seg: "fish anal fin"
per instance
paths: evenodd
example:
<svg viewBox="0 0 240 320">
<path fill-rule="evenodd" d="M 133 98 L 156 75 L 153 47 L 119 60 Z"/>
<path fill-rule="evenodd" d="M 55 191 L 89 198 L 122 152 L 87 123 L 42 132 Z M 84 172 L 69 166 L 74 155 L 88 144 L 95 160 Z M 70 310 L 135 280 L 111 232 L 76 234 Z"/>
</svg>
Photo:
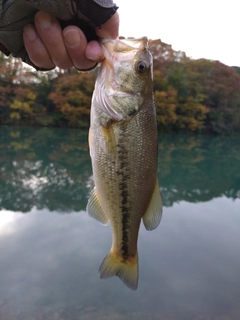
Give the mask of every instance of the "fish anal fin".
<svg viewBox="0 0 240 320">
<path fill-rule="evenodd" d="M 89 216 L 93 218 L 99 222 L 104 225 L 107 225 L 108 223 L 108 219 L 103 210 L 98 196 L 96 190 L 96 188 L 94 188 L 92 192 L 88 201 L 87 207 L 87 211 L 89 215 Z"/>
<path fill-rule="evenodd" d="M 114 156 L 116 152 L 116 146 L 117 148 L 116 140 L 114 132 L 112 125 L 111 125 L 107 127 L 102 126 L 102 134 L 100 139 L 100 143 L 104 152 L 108 155 Z"/>
<path fill-rule="evenodd" d="M 156 182 L 152 197 L 149 205 L 147 210 L 143 216 L 142 218 L 143 220 L 144 225 L 147 230 L 152 230 L 158 227 L 159 224 L 161 220 L 162 214 L 162 199 L 160 193 L 158 181 L 156 179 Z"/>
<path fill-rule="evenodd" d="M 136 251 L 136 255 L 130 259 L 126 261 L 121 258 L 120 256 L 116 256 L 110 251 L 109 253 L 104 259 L 99 269 L 99 275 L 101 279 L 105 279 L 109 278 L 113 276 L 117 276 L 122 280 L 124 284 L 133 290 L 136 290 L 138 286 L 138 254 Z"/>
</svg>

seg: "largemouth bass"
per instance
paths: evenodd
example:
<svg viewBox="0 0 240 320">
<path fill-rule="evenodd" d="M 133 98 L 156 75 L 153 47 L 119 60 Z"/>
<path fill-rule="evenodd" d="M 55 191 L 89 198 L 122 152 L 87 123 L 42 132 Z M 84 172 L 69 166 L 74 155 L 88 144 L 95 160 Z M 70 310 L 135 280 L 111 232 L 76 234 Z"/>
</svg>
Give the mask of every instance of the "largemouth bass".
<svg viewBox="0 0 240 320">
<path fill-rule="evenodd" d="M 89 142 L 95 187 L 88 202 L 87 209 L 89 215 L 105 225 L 110 222 L 112 230 L 112 246 L 110 251 L 103 261 L 99 270 L 100 278 L 107 278 L 116 275 L 131 289 L 136 290 L 138 285 L 138 261 L 137 242 L 141 218 L 147 230 L 153 230 L 159 225 L 162 213 L 162 203 L 156 176 L 157 170 L 157 141 L 158 137 L 152 83 L 152 57 L 148 47 L 147 37 L 139 39 L 102 40 L 102 48 L 106 59 L 102 63 L 96 82 L 92 100 L 91 117 L 91 122 L 89 134 Z"/>
</svg>

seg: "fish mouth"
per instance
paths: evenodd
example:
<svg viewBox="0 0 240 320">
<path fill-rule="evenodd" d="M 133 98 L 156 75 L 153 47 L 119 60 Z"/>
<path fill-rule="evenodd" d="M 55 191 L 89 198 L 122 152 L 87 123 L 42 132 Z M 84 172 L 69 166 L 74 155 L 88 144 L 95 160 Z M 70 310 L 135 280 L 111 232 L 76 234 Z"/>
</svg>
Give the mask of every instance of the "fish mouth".
<svg viewBox="0 0 240 320">
<path fill-rule="evenodd" d="M 109 51 L 120 52 L 125 52 L 131 51 L 134 49 L 138 51 L 144 49 L 148 47 L 148 38 L 146 37 L 139 37 L 141 38 L 137 38 L 129 39 L 131 38 L 114 40 L 110 39 L 102 39 L 101 42 L 102 45 L 107 47 L 111 47 L 111 50 Z"/>
</svg>

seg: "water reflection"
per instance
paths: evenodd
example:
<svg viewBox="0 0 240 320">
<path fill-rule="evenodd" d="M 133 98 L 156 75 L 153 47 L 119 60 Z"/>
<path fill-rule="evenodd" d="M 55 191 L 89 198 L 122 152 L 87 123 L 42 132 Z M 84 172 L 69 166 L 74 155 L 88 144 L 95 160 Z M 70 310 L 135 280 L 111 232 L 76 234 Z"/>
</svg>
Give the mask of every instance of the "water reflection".
<svg viewBox="0 0 240 320">
<path fill-rule="evenodd" d="M 87 132 L 57 129 L 53 130 L 46 129 L 14 128 L 1 128 L 1 155 L 0 163 L 1 169 L 0 192 L 1 196 L 0 203 L 0 208 L 16 211 L 28 212 L 35 206 L 39 209 L 46 208 L 63 212 L 77 211 L 85 209 L 88 194 L 93 184 L 91 176 L 91 166 L 89 156 L 87 141 Z"/>
<path fill-rule="evenodd" d="M 74 211 L 84 210 L 86 205 L 88 196 L 93 185 L 92 174 L 87 141 L 87 132 L 82 132 L 78 130 L 13 128 L 7 128 L 1 127 L 0 159 L 1 174 L 0 187 L 0 208 L 15 211 L 29 212 L 34 206 L 39 209 L 46 208 L 64 213 Z M 233 199 L 240 198 L 240 173 L 239 169 L 240 155 L 239 137 L 220 137 L 177 135 L 167 135 L 161 134 L 159 138 L 159 179 L 165 206 L 171 206 L 175 203 L 184 200 L 190 202 L 208 201 L 215 198 L 223 196 Z"/>
<path fill-rule="evenodd" d="M 240 172 L 238 169 L 240 161 L 240 152 L 239 137 L 228 137 L 196 136 L 182 135 L 174 136 L 161 134 L 159 146 L 159 170 L 161 186 L 163 187 L 163 197 L 165 200 L 165 205 L 170 206 L 179 201 L 184 200 L 189 202 L 208 201 L 214 198 L 220 197 L 224 195 L 229 198 L 235 199 L 240 198 Z"/>
<path fill-rule="evenodd" d="M 104 227 L 88 217 L 85 210 L 88 197 L 93 185 L 90 161 L 87 142 L 87 132 L 56 129 L 1 128 L 0 137 L 0 285 L 0 320 L 77 320 L 81 319 L 122 320 L 134 319 L 141 320 L 240 320 L 240 257 L 239 253 L 240 233 L 240 175 L 239 166 L 240 154 L 239 139 L 234 137 L 218 137 L 178 135 L 159 135 L 159 160 L 158 171 L 164 202 L 164 212 L 161 224 L 155 231 L 149 232 L 141 227 L 139 238 L 139 259 L 140 271 L 139 288 L 135 293 L 125 287 L 119 279 L 115 277 L 106 281 L 98 278 L 97 271 L 111 244 L 111 227 Z"/>
<path fill-rule="evenodd" d="M 0 253 L 1 257 L 0 272 L 0 320 L 35 320 L 116 319 L 165 319 L 169 320 L 204 319 L 214 320 L 225 319 L 238 320 L 240 315 L 239 297 L 240 293 L 240 258 L 239 254 L 240 232 L 240 199 L 233 201 L 224 197 L 203 203 L 191 203 L 183 201 L 166 209 L 161 225 L 156 231 L 148 232 L 141 227 L 139 241 L 140 275 L 139 288 L 136 293 L 126 288 L 118 278 L 102 280 L 97 277 L 97 270 L 111 243 L 111 232 L 109 227 L 102 227 L 88 217 L 85 211 L 64 215 L 44 210 L 32 209 L 27 216 L 14 212 L 15 219 L 9 220 L 0 233 Z"/>
</svg>

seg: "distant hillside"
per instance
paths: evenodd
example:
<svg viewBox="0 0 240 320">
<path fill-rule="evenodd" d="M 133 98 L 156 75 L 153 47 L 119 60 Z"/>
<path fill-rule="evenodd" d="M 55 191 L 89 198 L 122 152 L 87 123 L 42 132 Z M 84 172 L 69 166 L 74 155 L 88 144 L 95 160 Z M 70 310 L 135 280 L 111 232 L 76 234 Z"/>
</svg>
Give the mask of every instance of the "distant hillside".
<svg viewBox="0 0 240 320">
<path fill-rule="evenodd" d="M 188 58 L 184 52 L 180 51 L 174 51 L 171 46 L 159 40 L 154 40 L 149 42 L 154 61 L 154 87 L 158 120 L 160 130 L 182 130 L 209 131 L 220 134 L 227 134 L 235 132 L 240 132 L 240 68 L 227 66 L 217 61 L 202 59 L 195 60 Z"/>
<path fill-rule="evenodd" d="M 211 132 L 217 134 L 225 134 L 240 133 L 240 67 L 229 67 L 219 62 L 205 59 L 192 60 L 184 52 L 173 50 L 171 45 L 164 43 L 159 39 L 148 41 L 153 56 L 154 64 L 154 91 L 158 125 L 159 131 L 174 132 L 182 131 L 205 132 Z M 0 124 L 16 125 L 53 126 L 81 128 L 88 128 L 92 94 L 97 72 L 80 74 L 74 69 L 65 71 L 57 69 L 49 72 L 34 72 L 19 60 L 5 57 L 0 53 Z"/>
</svg>

